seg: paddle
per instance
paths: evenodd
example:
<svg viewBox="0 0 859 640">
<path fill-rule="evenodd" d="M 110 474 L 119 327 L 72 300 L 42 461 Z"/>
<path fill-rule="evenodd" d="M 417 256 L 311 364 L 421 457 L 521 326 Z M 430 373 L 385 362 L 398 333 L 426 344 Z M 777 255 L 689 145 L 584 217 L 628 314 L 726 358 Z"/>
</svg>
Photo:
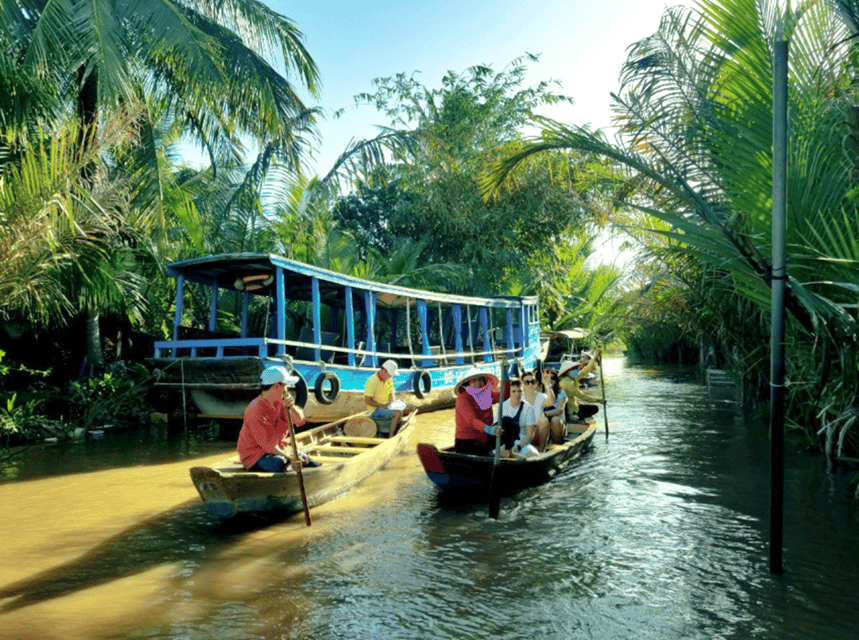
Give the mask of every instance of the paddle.
<svg viewBox="0 0 859 640">
<path fill-rule="evenodd" d="M 500 458 L 500 446 L 503 415 L 503 410 L 504 390 L 506 382 L 507 359 L 501 361 L 501 370 L 500 389 L 498 411 L 498 424 L 495 438 L 496 438 L 493 464 L 490 477 L 489 492 L 489 517 L 497 520 L 500 510 L 500 500 L 495 483 L 496 470 L 499 464 Z"/>
<path fill-rule="evenodd" d="M 302 464 L 297 446 L 294 427 L 291 415 L 291 407 L 286 412 L 287 414 L 288 424 L 294 458 L 293 465 L 296 471 L 299 484 L 303 507 L 305 515 L 306 526 L 311 526 L 311 521 L 303 477 Z"/>
<path fill-rule="evenodd" d="M 609 430 L 607 418 L 607 408 L 606 399 L 604 377 L 605 379 L 605 374 L 602 363 L 602 351 L 601 349 L 599 359 L 600 375 L 603 403 L 603 409 L 604 423 L 606 436 L 606 440 L 608 440 L 609 434 Z"/>
</svg>

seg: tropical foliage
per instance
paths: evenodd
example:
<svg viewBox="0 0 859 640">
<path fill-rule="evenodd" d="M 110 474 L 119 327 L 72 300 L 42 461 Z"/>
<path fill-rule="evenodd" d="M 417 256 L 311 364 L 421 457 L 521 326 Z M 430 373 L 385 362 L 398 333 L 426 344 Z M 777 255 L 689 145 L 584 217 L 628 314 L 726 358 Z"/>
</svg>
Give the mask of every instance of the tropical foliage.
<svg viewBox="0 0 859 640">
<path fill-rule="evenodd" d="M 772 154 L 772 43 L 784 39 L 790 43 L 788 200 L 788 342 L 789 418 L 813 433 L 821 424 L 828 441 L 843 447 L 852 435 L 857 374 L 856 284 L 859 261 L 855 187 L 856 177 L 855 8 L 852 3 L 806 2 L 784 8 L 778 2 L 747 0 L 703 0 L 696 9 L 668 8 L 658 32 L 632 46 L 614 106 L 624 139 L 617 145 L 582 129 L 544 120 L 542 137 L 496 166 L 494 185 L 503 184 L 526 157 L 559 149 L 598 154 L 625 167 L 625 181 L 617 186 L 617 205 L 642 217 L 640 227 L 655 235 L 648 258 L 658 260 L 671 275 L 642 295 L 657 306 L 676 296 L 679 308 L 694 309 L 696 330 L 712 343 L 718 362 L 743 378 L 753 397 L 765 397 L 767 386 L 771 260 Z M 632 183 L 640 187 L 624 198 L 624 189 Z"/>
<path fill-rule="evenodd" d="M 283 66 L 312 92 L 316 90 L 319 75 L 293 23 L 259 3 L 229 0 L 215 4 L 190 0 L 157 0 L 145 3 L 81 3 L 70 0 L 15 0 L 1 4 L 0 75 L 2 81 L 0 160 L 0 241 L 4 249 L 0 255 L 0 315 L 60 328 L 81 313 L 87 316 L 88 355 L 92 364 L 101 364 L 99 314 L 114 314 L 140 324 L 147 302 L 164 294 L 157 281 L 162 260 L 179 257 L 186 246 L 205 251 L 197 196 L 215 191 L 197 181 L 176 182 L 171 156 L 182 139 L 200 146 L 210 158 L 212 181 L 220 170 L 231 171 L 244 160 L 246 140 L 258 143 L 261 152 L 226 199 L 206 199 L 210 221 L 253 208 L 260 185 L 274 162 L 297 171 L 300 155 L 314 134 L 314 111 L 303 104 L 292 82 L 274 69 L 279 55 Z"/>
<path fill-rule="evenodd" d="M 388 118 L 391 130 L 409 132 L 417 144 L 408 155 L 393 155 L 395 161 L 364 176 L 353 193 L 340 199 L 336 210 L 343 225 L 362 241 L 367 251 L 395 252 L 401 247 L 420 248 L 423 263 L 449 265 L 440 288 L 466 294 L 539 294 L 546 321 L 553 325 L 582 303 L 593 278 L 584 263 L 593 250 L 590 238 L 604 213 L 599 202 L 600 175 L 610 171 L 608 164 L 592 156 L 572 157 L 565 155 L 533 163 L 512 188 L 500 191 L 489 201 L 481 197 L 480 185 L 487 166 L 505 150 L 521 144 L 523 128 L 539 108 L 571 100 L 557 92 L 553 80 L 530 87 L 522 86 L 528 63 L 537 63 L 537 56 L 522 56 L 499 72 L 487 66 L 470 67 L 463 73 L 448 72 L 438 88 L 429 88 L 406 74 L 375 80 L 376 92 L 355 97 L 359 102 L 373 106 Z"/>
</svg>

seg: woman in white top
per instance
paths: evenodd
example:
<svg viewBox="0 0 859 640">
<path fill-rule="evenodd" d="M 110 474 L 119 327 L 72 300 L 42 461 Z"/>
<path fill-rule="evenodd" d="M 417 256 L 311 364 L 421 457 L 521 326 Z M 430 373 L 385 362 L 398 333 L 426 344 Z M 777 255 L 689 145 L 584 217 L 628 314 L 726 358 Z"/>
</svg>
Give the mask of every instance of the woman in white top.
<svg viewBox="0 0 859 640">
<path fill-rule="evenodd" d="M 532 442 L 539 451 L 543 451 L 548 443 L 550 424 L 549 418 L 544 415 L 544 406 L 552 406 L 554 399 L 554 393 L 550 397 L 545 393 L 538 390 L 538 384 L 535 372 L 525 372 L 522 379 L 523 387 L 523 400 L 533 406 L 535 419 L 535 431 Z M 543 375 L 544 384 L 548 382 L 547 388 L 551 389 L 551 376 L 547 370 Z"/>
<path fill-rule="evenodd" d="M 529 403 L 523 400 L 522 384 L 519 380 L 513 379 L 510 383 L 510 397 L 502 403 L 502 418 L 508 418 L 516 421 L 518 428 L 518 436 L 509 449 L 505 449 L 502 457 L 508 457 L 512 454 L 527 457 L 538 456 L 539 452 L 532 444 L 535 432 L 535 421 L 534 407 Z"/>
</svg>

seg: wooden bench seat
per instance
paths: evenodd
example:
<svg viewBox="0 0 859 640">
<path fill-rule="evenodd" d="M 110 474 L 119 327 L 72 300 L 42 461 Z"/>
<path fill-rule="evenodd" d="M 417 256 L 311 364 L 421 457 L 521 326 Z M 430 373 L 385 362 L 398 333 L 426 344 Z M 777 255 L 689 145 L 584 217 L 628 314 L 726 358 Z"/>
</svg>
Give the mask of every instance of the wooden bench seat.
<svg viewBox="0 0 859 640">
<path fill-rule="evenodd" d="M 385 441 L 385 438 L 349 436 L 331 436 L 323 440 L 326 442 L 362 445 L 376 445 Z"/>
<path fill-rule="evenodd" d="M 323 465 L 328 464 L 341 464 L 349 460 L 348 458 L 342 457 L 332 457 L 330 456 L 312 455 L 313 460 Z"/>
<path fill-rule="evenodd" d="M 332 454 L 344 454 L 348 456 L 354 456 L 367 450 L 364 448 L 344 446 L 314 445 L 303 450 L 304 452 L 312 456 L 316 455 L 317 453 L 321 455 Z"/>
</svg>

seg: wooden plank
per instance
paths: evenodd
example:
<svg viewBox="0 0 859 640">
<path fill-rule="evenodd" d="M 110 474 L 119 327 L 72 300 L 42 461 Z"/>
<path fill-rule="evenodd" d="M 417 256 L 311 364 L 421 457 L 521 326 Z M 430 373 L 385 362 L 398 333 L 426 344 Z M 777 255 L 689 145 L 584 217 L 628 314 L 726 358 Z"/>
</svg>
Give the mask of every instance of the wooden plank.
<svg viewBox="0 0 859 640">
<path fill-rule="evenodd" d="M 313 455 L 312 459 L 321 464 L 342 464 L 349 461 L 349 458 L 335 457 Z"/>
<path fill-rule="evenodd" d="M 327 442 L 340 443 L 375 445 L 380 444 L 386 440 L 385 438 L 367 437 L 334 436 L 331 436 L 326 439 Z"/>
<path fill-rule="evenodd" d="M 313 445 L 303 450 L 310 455 L 314 452 L 318 452 L 324 455 L 328 453 L 344 454 L 349 456 L 353 456 L 368 451 L 366 448 L 333 446 L 325 445 Z"/>
</svg>

